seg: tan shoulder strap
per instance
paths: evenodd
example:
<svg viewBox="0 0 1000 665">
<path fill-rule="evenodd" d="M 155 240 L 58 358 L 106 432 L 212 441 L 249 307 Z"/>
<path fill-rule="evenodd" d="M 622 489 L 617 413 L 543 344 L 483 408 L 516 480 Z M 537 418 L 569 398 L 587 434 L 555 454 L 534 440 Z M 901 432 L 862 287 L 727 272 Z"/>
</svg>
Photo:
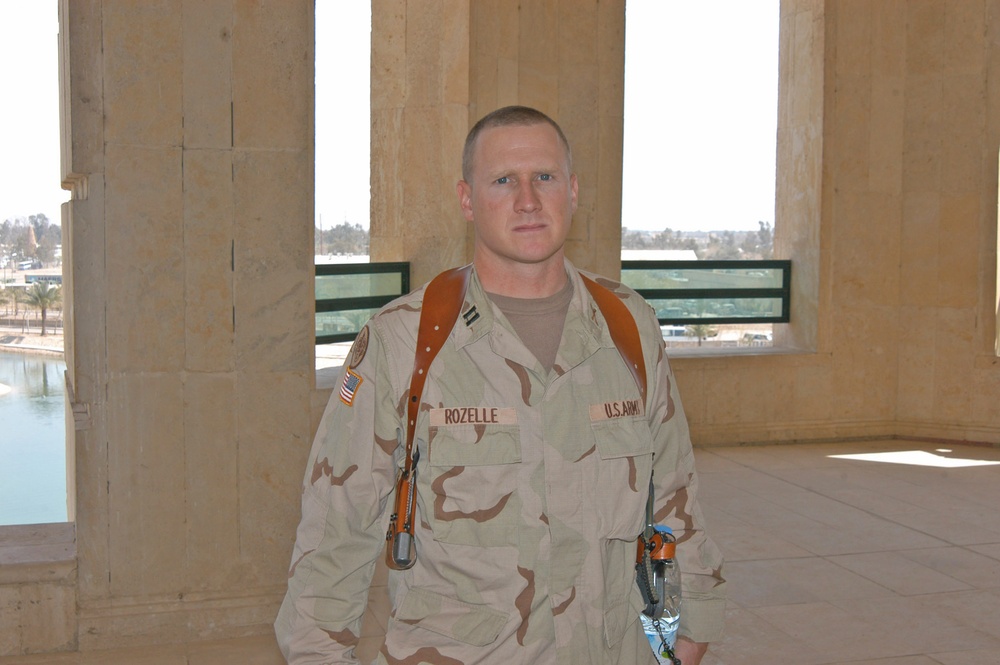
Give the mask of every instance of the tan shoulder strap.
<svg viewBox="0 0 1000 665">
<path fill-rule="evenodd" d="M 416 345 L 416 351 L 407 404 L 407 459 L 409 459 L 414 435 L 420 400 L 428 369 L 449 335 L 459 315 L 466 294 L 472 264 L 466 266 L 445 271 L 433 279 L 425 289 L 421 310 Z"/>
<path fill-rule="evenodd" d="M 386 563 L 391 569 L 401 570 L 410 568 L 416 560 L 415 542 L 413 536 L 415 513 L 415 476 L 418 453 L 413 451 L 416 424 L 422 392 L 430 366 L 454 327 L 464 301 L 471 269 L 471 265 L 444 272 L 433 279 L 425 288 L 419 321 L 414 362 L 407 400 L 407 419 L 404 467 L 397 480 L 394 508 L 386 538 L 389 543 L 386 549 Z"/>
<path fill-rule="evenodd" d="M 607 322 L 612 339 L 622 358 L 632 375 L 639 390 L 643 403 L 645 403 L 647 384 L 645 364 L 643 359 L 640 336 L 634 318 L 629 310 L 614 292 L 581 274 L 583 280 Z"/>
</svg>

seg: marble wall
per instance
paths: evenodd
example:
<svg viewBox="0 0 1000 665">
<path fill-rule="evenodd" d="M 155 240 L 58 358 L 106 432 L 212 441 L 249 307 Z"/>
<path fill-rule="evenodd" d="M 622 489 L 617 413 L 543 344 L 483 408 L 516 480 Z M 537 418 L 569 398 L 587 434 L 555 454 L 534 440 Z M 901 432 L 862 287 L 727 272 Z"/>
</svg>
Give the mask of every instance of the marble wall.
<svg viewBox="0 0 1000 665">
<path fill-rule="evenodd" d="M 372 177 L 371 253 L 373 261 L 409 260 L 413 285 L 424 283 L 443 269 L 472 260 L 471 230 L 459 210 L 456 187 L 461 171 L 461 149 L 470 125 L 490 111 L 509 104 L 531 105 L 558 119 L 574 148 L 575 163 L 580 179 L 579 208 L 570 233 L 568 253 L 574 261 L 605 273 L 618 274 L 618 256 L 608 249 L 620 245 L 620 187 L 624 58 L 624 0 L 562 4 L 546 0 L 504 0 L 489 3 L 449 0 L 415 3 L 398 0 L 375 0 L 372 4 L 373 34 L 385 37 L 374 40 L 372 50 Z"/>
<path fill-rule="evenodd" d="M 997 171 L 1000 116 L 995 82 L 1000 78 L 1000 2 L 979 0 L 894 2 L 783 0 L 781 18 L 781 109 L 779 116 L 776 254 L 793 259 L 793 322 L 775 338 L 793 352 L 780 357 L 679 359 L 675 362 L 696 441 L 701 445 L 881 436 L 898 436 L 1000 443 L 1000 366 L 995 352 L 997 301 Z"/>
<path fill-rule="evenodd" d="M 66 217 L 72 251 L 73 342 L 67 358 L 76 401 L 91 417 L 76 434 L 78 554 L 76 637 L 81 650 L 217 635 L 230 636 L 259 632 L 271 621 L 282 593 L 290 540 L 298 515 L 298 488 L 313 427 L 312 245 L 313 131 L 313 4 L 182 1 L 123 3 L 73 0 L 61 6 L 64 72 L 64 179 L 76 189 Z"/>
</svg>

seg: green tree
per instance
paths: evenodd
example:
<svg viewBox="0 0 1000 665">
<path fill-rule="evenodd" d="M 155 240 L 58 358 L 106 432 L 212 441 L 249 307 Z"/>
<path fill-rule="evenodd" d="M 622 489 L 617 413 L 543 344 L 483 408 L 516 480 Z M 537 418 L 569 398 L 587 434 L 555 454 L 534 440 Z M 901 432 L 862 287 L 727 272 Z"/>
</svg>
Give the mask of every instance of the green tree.
<svg viewBox="0 0 1000 665">
<path fill-rule="evenodd" d="M 40 213 L 36 215 L 30 215 L 28 218 L 28 223 L 33 230 L 36 241 L 40 241 L 48 229 L 52 226 L 50 221 L 44 213 Z"/>
<path fill-rule="evenodd" d="M 8 307 L 9 303 L 13 301 L 13 290 L 4 288 L 0 290 L 0 305 L 3 305 L 4 309 L 4 315 L 9 313 Z"/>
<path fill-rule="evenodd" d="M 740 248 L 744 259 L 770 259 L 773 255 L 773 236 L 770 222 L 759 221 L 759 230 L 755 232 L 745 232 L 742 237 Z"/>
<path fill-rule="evenodd" d="M 22 223 L 24 220 L 16 220 L 13 226 L 11 235 L 10 246 L 18 260 L 34 258 L 35 252 L 35 243 L 32 226 Z"/>
<path fill-rule="evenodd" d="M 61 288 L 45 282 L 35 282 L 27 292 L 25 299 L 26 303 L 39 309 L 41 314 L 41 335 L 45 336 L 47 331 L 46 326 L 48 309 L 61 302 Z"/>
<path fill-rule="evenodd" d="M 52 264 L 55 260 L 57 247 L 60 243 L 60 238 L 59 227 L 54 225 L 48 227 L 43 233 L 39 240 L 36 252 L 38 260 L 45 264 Z"/>
<path fill-rule="evenodd" d="M 648 235 L 639 231 L 630 231 L 627 227 L 623 227 L 621 232 L 622 238 L 621 247 L 624 249 L 649 249 Z"/>
<path fill-rule="evenodd" d="M 769 259 L 773 258 L 773 230 L 770 222 L 758 221 L 759 229 L 757 233 L 761 259 Z"/>
<path fill-rule="evenodd" d="M 704 255 L 699 254 L 699 259 L 706 260 L 725 260 L 738 259 L 742 258 L 739 246 L 736 240 L 736 235 L 734 231 L 727 230 L 721 232 L 721 234 L 714 233 L 710 234 L 707 246 L 704 249 Z"/>
<path fill-rule="evenodd" d="M 12 316 L 17 317 L 19 313 L 19 305 L 23 300 L 22 290 L 19 288 L 4 289 L 8 295 L 5 304 L 13 303 L 14 309 Z M 10 314 L 9 309 L 5 309 L 5 313 Z"/>
<path fill-rule="evenodd" d="M 344 222 L 332 228 L 324 230 L 317 228 L 315 235 L 315 253 L 319 255 L 360 255 L 367 254 L 369 250 L 369 232 L 359 224 L 351 224 Z"/>
<path fill-rule="evenodd" d="M 13 236 L 14 222 L 10 219 L 6 219 L 0 226 L 0 247 L 5 247 L 13 243 Z"/>
<path fill-rule="evenodd" d="M 680 230 L 674 230 L 668 227 L 663 231 L 655 236 L 654 247 L 658 249 L 681 250 L 697 250 L 698 246 L 694 238 L 685 238 Z"/>
<path fill-rule="evenodd" d="M 703 341 L 708 337 L 712 337 L 718 334 L 718 327 L 708 324 L 693 324 L 686 326 L 686 335 L 693 337 L 697 337 L 698 341 L 698 346 L 702 346 Z"/>
</svg>

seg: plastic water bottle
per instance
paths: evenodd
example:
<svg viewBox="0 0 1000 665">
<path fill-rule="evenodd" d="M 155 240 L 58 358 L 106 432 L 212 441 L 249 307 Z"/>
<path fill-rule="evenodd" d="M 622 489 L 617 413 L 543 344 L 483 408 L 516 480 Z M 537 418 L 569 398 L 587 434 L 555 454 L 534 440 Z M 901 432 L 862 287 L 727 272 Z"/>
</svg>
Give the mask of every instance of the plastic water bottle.
<svg viewBox="0 0 1000 665">
<path fill-rule="evenodd" d="M 658 621 L 641 614 L 642 625 L 655 657 L 658 665 L 672 665 L 672 661 L 663 647 L 664 643 L 672 650 L 676 639 L 677 619 L 671 621 L 665 616 Z"/>
<path fill-rule="evenodd" d="M 669 527 L 659 525 L 655 527 L 657 534 L 663 538 L 663 546 L 653 553 L 653 563 L 655 586 L 662 595 L 663 612 L 659 619 L 653 619 L 644 613 L 640 614 L 642 626 L 656 658 L 658 664 L 672 665 L 672 650 L 675 643 L 679 623 L 681 599 L 680 572 L 674 556 L 675 548 L 675 540 Z"/>
</svg>

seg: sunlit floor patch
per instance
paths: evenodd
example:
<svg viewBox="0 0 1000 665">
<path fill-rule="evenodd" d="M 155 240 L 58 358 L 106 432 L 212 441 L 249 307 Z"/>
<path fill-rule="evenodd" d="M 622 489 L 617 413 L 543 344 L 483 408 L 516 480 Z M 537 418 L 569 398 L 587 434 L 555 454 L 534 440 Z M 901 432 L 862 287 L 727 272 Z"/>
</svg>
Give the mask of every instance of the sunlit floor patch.
<svg viewBox="0 0 1000 665">
<path fill-rule="evenodd" d="M 938 453 L 950 453 L 950 450 L 940 449 L 934 453 L 920 450 L 838 455 L 830 455 L 831 458 L 921 466 L 948 468 L 955 468 L 979 466 L 998 465 L 1000 461 L 980 460 L 955 457 L 948 457 Z"/>
</svg>

